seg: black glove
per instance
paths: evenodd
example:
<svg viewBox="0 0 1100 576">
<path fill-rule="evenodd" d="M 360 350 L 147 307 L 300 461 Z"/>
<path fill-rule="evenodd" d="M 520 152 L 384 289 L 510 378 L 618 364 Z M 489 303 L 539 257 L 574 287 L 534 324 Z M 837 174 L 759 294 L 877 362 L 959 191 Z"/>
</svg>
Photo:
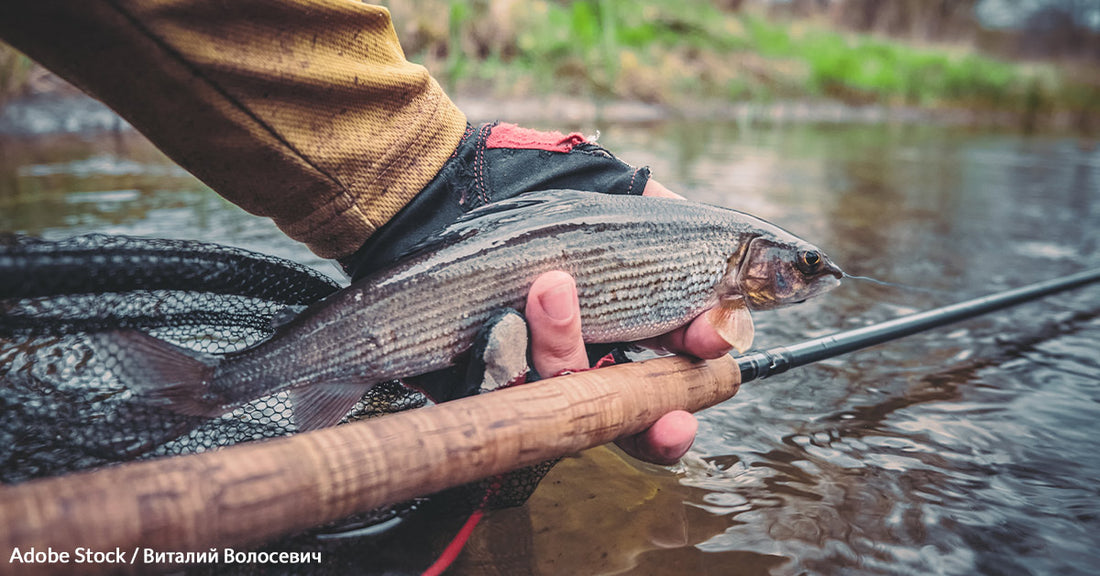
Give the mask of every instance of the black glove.
<svg viewBox="0 0 1100 576">
<path fill-rule="evenodd" d="M 650 176 L 648 168 L 634 168 L 619 160 L 606 150 L 577 133 L 567 135 L 526 129 L 511 124 L 493 123 L 474 128 L 469 126 L 454 153 L 429 185 L 387 223 L 377 230 L 358 252 L 341 260 L 344 269 L 354 281 L 389 264 L 426 238 L 441 230 L 468 211 L 481 206 L 529 192 L 552 189 L 568 189 L 617 194 L 642 194 Z"/>
</svg>

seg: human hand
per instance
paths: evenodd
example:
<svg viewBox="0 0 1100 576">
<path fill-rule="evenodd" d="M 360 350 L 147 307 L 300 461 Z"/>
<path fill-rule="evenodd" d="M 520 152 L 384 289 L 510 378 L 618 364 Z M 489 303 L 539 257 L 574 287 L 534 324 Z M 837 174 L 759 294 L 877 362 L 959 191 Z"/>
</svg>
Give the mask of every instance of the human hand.
<svg viewBox="0 0 1100 576">
<path fill-rule="evenodd" d="M 537 372 L 546 375 L 555 374 L 561 371 L 589 367 L 582 337 L 579 306 L 574 280 L 564 272 L 549 272 L 537 278 L 529 291 L 525 315 L 531 331 L 532 361 Z M 617 443 L 625 452 L 638 459 L 657 464 L 669 465 L 679 460 L 692 445 L 698 426 L 695 416 L 685 411 L 673 411 L 663 416 L 647 430 L 635 435 L 619 439 Z M 717 358 L 731 351 L 731 346 L 701 317 L 683 326 L 641 344 L 707 359 Z M 646 185 L 643 195 L 683 198 L 651 178 Z"/>
<path fill-rule="evenodd" d="M 556 374 L 564 370 L 574 370 L 588 367 L 588 361 L 581 333 L 580 311 L 575 284 L 571 276 L 564 272 L 547 272 L 537 278 L 529 291 L 525 314 L 531 333 L 532 360 L 536 371 L 544 375 Z M 698 425 L 694 416 L 685 411 L 673 411 L 663 416 L 647 430 L 635 435 L 619 439 L 617 443 L 624 451 L 638 459 L 657 464 L 669 465 L 674 463 L 687 452 L 693 442 Z M 716 349 L 713 339 L 721 339 L 715 334 L 708 334 L 705 328 L 692 329 L 690 323 L 678 336 L 669 336 L 678 347 L 695 345 L 711 347 L 703 351 L 709 353 Z"/>
<path fill-rule="evenodd" d="M 700 316 L 691 322 L 668 333 L 638 343 L 644 346 L 693 356 L 704 359 L 713 359 L 718 358 L 730 352 L 732 346 L 721 337 L 711 325 Z M 655 180 L 650 179 L 644 188 L 643 195 L 682 199 L 683 197 L 673 192 Z"/>
<path fill-rule="evenodd" d="M 507 125 L 484 125 L 462 142 L 438 178 L 355 255 L 341 262 L 355 280 L 391 262 L 396 256 L 475 207 L 532 191 L 560 188 L 631 194 L 644 182 L 644 195 L 683 198 L 650 178 L 647 169 L 634 169 L 578 134 L 542 133 Z M 532 287 L 528 301 L 528 321 L 532 330 L 534 366 L 541 374 L 554 374 L 563 370 L 588 367 L 579 327 L 580 323 L 573 280 L 566 275 L 567 287 L 559 274 L 550 274 Z M 689 449 L 698 425 L 693 416 L 680 410 L 665 415 L 647 431 L 618 441 L 622 448 L 639 459 L 662 464 L 673 463 Z M 718 358 L 732 349 L 702 317 L 684 326 L 663 335 L 638 343 L 645 346 L 706 359 Z M 556 321 L 537 300 L 545 296 L 547 305 L 569 301 L 565 307 L 575 311 Z"/>
</svg>

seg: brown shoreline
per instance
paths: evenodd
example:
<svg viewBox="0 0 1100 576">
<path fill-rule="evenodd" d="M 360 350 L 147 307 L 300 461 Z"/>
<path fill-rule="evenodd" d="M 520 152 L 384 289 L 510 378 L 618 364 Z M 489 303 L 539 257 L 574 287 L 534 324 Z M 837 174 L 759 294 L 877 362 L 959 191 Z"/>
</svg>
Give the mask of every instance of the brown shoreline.
<svg viewBox="0 0 1100 576">
<path fill-rule="evenodd" d="M 1009 111 L 899 107 L 874 104 L 857 106 L 829 100 L 783 101 L 764 103 L 742 102 L 699 101 L 681 105 L 654 104 L 627 100 L 601 100 L 554 94 L 539 97 L 501 98 L 459 94 L 452 98 L 472 123 L 501 120 L 567 129 L 588 127 L 595 123 L 651 123 L 675 120 L 698 121 L 722 121 L 746 125 L 821 124 L 871 125 L 876 124 L 928 124 L 1092 135 L 1100 124 L 1067 112 L 1046 113 L 1029 118 L 1024 114 Z M 90 133 L 131 130 L 130 126 L 101 103 L 85 95 L 66 92 L 53 92 L 25 96 L 0 105 L 0 136 L 30 136 L 66 133 Z"/>
</svg>

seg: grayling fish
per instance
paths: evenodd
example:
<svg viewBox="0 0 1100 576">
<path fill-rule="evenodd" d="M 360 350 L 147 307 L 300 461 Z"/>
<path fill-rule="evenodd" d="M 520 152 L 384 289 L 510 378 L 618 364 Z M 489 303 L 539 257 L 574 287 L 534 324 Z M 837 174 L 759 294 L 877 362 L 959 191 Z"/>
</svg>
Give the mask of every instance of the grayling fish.
<svg viewBox="0 0 1100 576">
<path fill-rule="evenodd" d="M 589 343 L 637 341 L 669 332 L 702 314 L 730 344 L 742 351 L 751 344 L 753 329 L 749 312 L 803 301 L 836 286 L 843 274 L 819 249 L 773 225 L 741 212 L 674 199 L 610 195 L 559 190 L 529 194 L 475 210 L 387 269 L 364 278 L 308 308 L 258 346 L 222 357 L 200 354 L 132 330 L 101 334 L 97 346 L 109 348 L 118 361 L 116 375 L 142 396 L 179 413 L 215 417 L 263 395 L 288 390 L 293 394 L 295 420 L 301 430 L 334 425 L 376 383 L 424 374 L 450 367 L 460 360 L 487 319 L 505 307 L 522 311 L 531 282 L 545 271 L 564 270 L 576 278 L 584 339 Z"/>
</svg>

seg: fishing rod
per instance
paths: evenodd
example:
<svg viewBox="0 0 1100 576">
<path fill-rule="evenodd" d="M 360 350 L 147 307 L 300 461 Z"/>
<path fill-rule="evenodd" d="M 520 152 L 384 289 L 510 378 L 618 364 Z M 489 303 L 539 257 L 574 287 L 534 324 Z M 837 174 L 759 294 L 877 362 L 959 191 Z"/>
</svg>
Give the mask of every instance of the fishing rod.
<svg viewBox="0 0 1100 576">
<path fill-rule="evenodd" d="M 132 463 L 0 488 L 0 550 L 6 554 L 15 549 L 125 551 L 132 570 L 179 569 L 174 553 L 216 560 L 227 549 L 253 546 L 383 506 L 390 505 L 603 444 L 648 428 L 662 415 L 673 410 L 698 411 L 730 399 L 747 382 L 821 360 L 1098 281 L 1100 268 L 793 345 L 706 361 L 673 356 L 586 371 L 418 409 L 273 440 L 240 444 L 220 450 Z M 63 563 L 17 563 L 6 566 L 12 573 L 70 573 L 73 567 Z M 85 573 L 118 571 L 120 566 L 106 563 L 80 565 Z"/>
<path fill-rule="evenodd" d="M 753 352 L 736 357 L 742 383 L 784 373 L 791 369 L 971 318 L 1047 296 L 1080 287 L 1100 280 L 1100 267 L 1066 276 L 970 300 L 864 327 L 805 341 L 794 345 Z"/>
</svg>

